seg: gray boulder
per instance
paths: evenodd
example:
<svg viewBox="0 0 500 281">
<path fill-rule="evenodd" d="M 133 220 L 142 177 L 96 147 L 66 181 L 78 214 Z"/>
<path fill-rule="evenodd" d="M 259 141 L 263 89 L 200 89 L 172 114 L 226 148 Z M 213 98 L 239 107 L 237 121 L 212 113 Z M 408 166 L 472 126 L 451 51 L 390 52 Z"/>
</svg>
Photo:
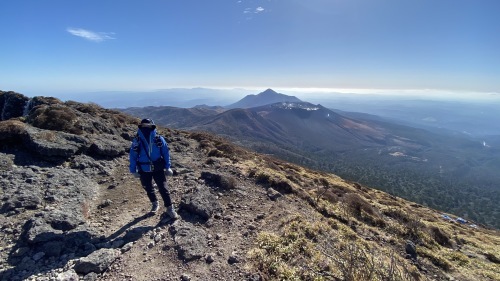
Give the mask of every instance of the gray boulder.
<svg viewBox="0 0 500 281">
<path fill-rule="evenodd" d="M 92 140 L 92 144 L 90 147 L 90 152 L 94 153 L 101 156 L 114 157 L 122 155 L 126 153 L 130 145 L 130 142 L 123 139 L 123 138 L 108 134 L 102 134 L 98 136 L 100 137 Z"/>
<path fill-rule="evenodd" d="M 186 210 L 191 213 L 199 216 L 207 220 L 213 215 L 222 211 L 222 209 L 215 195 L 211 193 L 207 187 L 202 186 L 198 186 L 193 192 L 185 195 L 181 198 L 180 208 Z"/>
<path fill-rule="evenodd" d="M 91 272 L 98 273 L 102 273 L 119 257 L 120 253 L 118 250 L 112 249 L 101 249 L 92 253 L 86 257 L 81 258 L 76 261 L 74 267 L 75 272 L 85 275 Z"/>
<path fill-rule="evenodd" d="M 65 231 L 71 230 L 84 223 L 85 222 L 82 213 L 73 211 L 72 209 L 66 208 L 67 209 L 53 210 L 55 211 L 45 213 L 45 220 L 50 224 L 53 229 Z"/>
<path fill-rule="evenodd" d="M 68 158 L 79 152 L 87 150 L 90 144 L 88 139 L 84 137 L 72 134 L 56 131 L 39 129 L 34 127 L 26 127 L 27 136 L 24 141 L 25 146 L 32 151 L 40 155 L 50 157 L 63 157 Z"/>
<path fill-rule="evenodd" d="M 63 239 L 63 232 L 60 230 L 56 230 L 51 227 L 46 221 L 41 218 L 37 217 L 28 221 L 27 226 L 26 237 L 25 235 L 26 240 L 29 244 L 33 244 L 46 242 L 51 241 L 58 241 Z"/>
<path fill-rule="evenodd" d="M 38 192 L 31 190 L 34 188 L 27 187 L 27 189 L 20 189 L 10 197 L 8 201 L 3 204 L 0 209 L 0 213 L 5 213 L 17 209 L 37 209 L 41 205 L 42 201 L 41 194 Z"/>
<path fill-rule="evenodd" d="M 208 240 L 207 239 L 207 233 L 202 228 L 194 226 L 193 224 L 185 222 L 179 222 L 178 224 L 174 224 L 172 231 L 174 234 L 174 238 L 175 246 L 179 256 L 179 258 L 185 261 L 190 261 L 194 260 L 199 259 L 205 256 L 207 249 Z"/>
</svg>

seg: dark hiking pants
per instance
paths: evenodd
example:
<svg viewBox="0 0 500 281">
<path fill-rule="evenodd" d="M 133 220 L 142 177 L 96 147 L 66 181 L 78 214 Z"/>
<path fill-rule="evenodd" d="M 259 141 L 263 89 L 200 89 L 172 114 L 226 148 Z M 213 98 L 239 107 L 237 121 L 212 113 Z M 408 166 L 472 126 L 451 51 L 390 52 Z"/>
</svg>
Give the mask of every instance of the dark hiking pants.
<svg viewBox="0 0 500 281">
<path fill-rule="evenodd" d="M 167 188 L 167 184 L 166 177 L 163 170 L 157 170 L 152 172 L 140 172 L 140 178 L 141 184 L 146 191 L 148 197 L 151 202 L 157 201 L 157 197 L 154 190 L 152 182 L 153 178 L 156 183 L 158 187 L 161 196 L 164 202 L 165 207 L 172 205 L 170 194 Z"/>
</svg>

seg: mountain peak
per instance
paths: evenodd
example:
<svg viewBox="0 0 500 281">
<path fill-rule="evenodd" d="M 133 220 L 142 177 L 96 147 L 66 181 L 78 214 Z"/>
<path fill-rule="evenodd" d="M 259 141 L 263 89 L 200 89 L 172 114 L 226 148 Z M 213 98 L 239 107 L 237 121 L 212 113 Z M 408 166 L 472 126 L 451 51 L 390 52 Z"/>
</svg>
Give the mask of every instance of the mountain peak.
<svg viewBox="0 0 500 281">
<path fill-rule="evenodd" d="M 226 107 L 231 108 L 250 108 L 262 106 L 275 103 L 284 102 L 303 102 L 295 96 L 291 96 L 279 93 L 269 88 L 262 92 L 257 95 L 248 95 L 239 101 Z"/>
<path fill-rule="evenodd" d="M 280 95 L 280 94 L 270 88 L 269 88 L 264 91 L 258 94 L 259 95 Z"/>
</svg>

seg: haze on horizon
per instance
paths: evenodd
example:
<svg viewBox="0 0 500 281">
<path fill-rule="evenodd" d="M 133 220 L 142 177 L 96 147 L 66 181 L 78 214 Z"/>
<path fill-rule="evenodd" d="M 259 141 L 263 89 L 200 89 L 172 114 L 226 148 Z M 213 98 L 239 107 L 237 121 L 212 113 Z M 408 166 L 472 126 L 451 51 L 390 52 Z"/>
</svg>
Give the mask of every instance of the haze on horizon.
<svg viewBox="0 0 500 281">
<path fill-rule="evenodd" d="M 296 91 L 322 93 L 343 89 L 348 93 L 391 93 L 399 95 L 447 93 L 471 98 L 482 97 L 497 97 L 500 92 L 500 33 L 499 2 L 494 0 L 476 1 L 412 1 L 302 0 L 166 1 L 154 0 L 145 2 L 82 0 L 71 1 L 55 0 L 46 1 L 21 0 L 0 2 L 0 35 L 4 43 L 0 45 L 0 89 L 17 91 L 29 95 L 108 91 L 150 91 L 158 89 L 204 87 L 209 88 L 284 89 L 289 92 Z"/>
</svg>

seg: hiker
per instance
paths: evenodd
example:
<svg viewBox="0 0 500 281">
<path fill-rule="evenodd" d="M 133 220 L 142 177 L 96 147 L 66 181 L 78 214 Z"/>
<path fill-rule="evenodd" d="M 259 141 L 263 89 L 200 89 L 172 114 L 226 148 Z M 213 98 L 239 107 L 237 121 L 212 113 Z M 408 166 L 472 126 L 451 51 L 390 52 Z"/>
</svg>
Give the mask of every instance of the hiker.
<svg viewBox="0 0 500 281">
<path fill-rule="evenodd" d="M 139 125 L 137 134 L 132 143 L 129 156 L 130 164 L 129 166 L 130 172 L 140 179 L 141 185 L 145 190 L 152 205 L 150 213 L 155 214 L 159 209 L 158 201 L 154 189 L 152 181 L 154 179 L 158 188 L 166 209 L 166 213 L 170 218 L 175 219 L 179 217 L 171 200 L 170 194 L 167 188 L 166 176 L 172 176 L 169 148 L 167 143 L 164 138 L 157 133 L 155 123 L 150 119 L 143 119 Z"/>
</svg>

